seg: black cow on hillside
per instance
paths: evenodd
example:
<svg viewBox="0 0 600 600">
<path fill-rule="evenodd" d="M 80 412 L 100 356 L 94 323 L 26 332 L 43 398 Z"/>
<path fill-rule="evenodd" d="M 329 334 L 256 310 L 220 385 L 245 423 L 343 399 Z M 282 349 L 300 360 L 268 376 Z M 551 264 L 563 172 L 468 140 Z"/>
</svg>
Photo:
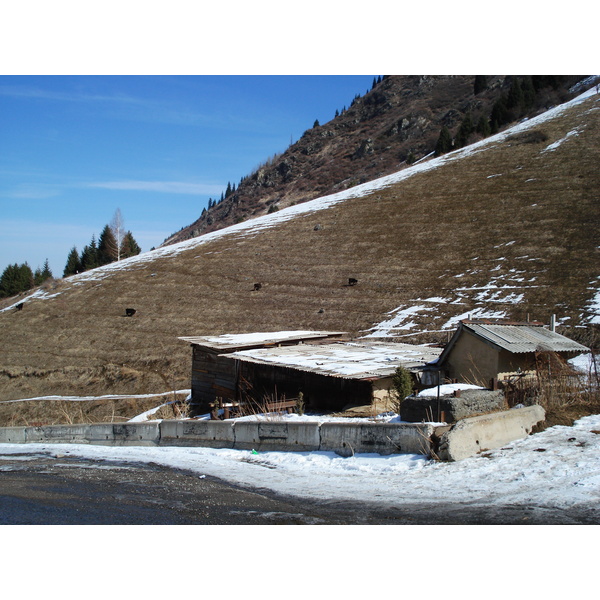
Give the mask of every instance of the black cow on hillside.
<svg viewBox="0 0 600 600">
<path fill-rule="evenodd" d="M 135 309 L 131 308 L 127 308 L 125 309 L 126 315 L 127 317 L 131 317 L 135 315 L 136 311 Z"/>
</svg>

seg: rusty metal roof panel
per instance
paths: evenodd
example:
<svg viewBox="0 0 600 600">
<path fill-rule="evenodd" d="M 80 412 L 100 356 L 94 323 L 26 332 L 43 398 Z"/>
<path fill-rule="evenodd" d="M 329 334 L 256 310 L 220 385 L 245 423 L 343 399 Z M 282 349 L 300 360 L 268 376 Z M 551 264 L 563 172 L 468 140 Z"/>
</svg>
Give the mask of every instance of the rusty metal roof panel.
<svg viewBox="0 0 600 600">
<path fill-rule="evenodd" d="M 543 327 L 537 326 L 509 324 L 487 324 L 463 323 L 463 326 L 481 338 L 499 347 L 514 353 L 522 353 L 540 351 L 569 352 L 587 352 L 588 348 L 564 336 Z"/>
</svg>

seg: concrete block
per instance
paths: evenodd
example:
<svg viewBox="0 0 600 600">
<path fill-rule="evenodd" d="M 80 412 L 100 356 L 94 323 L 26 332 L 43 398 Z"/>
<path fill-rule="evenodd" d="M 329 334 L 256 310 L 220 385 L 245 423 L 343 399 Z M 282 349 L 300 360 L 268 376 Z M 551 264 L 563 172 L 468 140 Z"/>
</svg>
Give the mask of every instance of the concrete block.
<svg viewBox="0 0 600 600">
<path fill-rule="evenodd" d="M 482 413 L 486 413 L 496 410 L 500 411 L 507 408 L 503 391 L 475 390 L 461 390 L 460 396 L 456 397 L 448 395 L 440 397 L 439 408 L 441 413 L 440 420 L 450 423 Z M 415 397 L 411 396 L 401 401 L 400 414 L 402 421 L 413 422 L 433 421 L 438 420 L 438 402 L 437 397 Z"/>
<path fill-rule="evenodd" d="M 318 422 L 298 421 L 299 422 L 291 421 L 287 423 L 287 449 L 291 451 L 317 451 L 320 447 L 320 427 Z"/>
<path fill-rule="evenodd" d="M 195 446 L 217 448 L 234 448 L 234 435 L 233 422 L 229 421 L 211 420 L 196 421 L 194 420 L 170 420 L 160 422 L 160 446 Z"/>
<path fill-rule="evenodd" d="M 116 424 L 107 423 L 109 424 L 95 424 L 89 425 L 89 440 L 91 444 L 122 446 L 132 445 L 145 446 L 153 446 L 158 445 L 160 438 L 160 434 L 159 423 L 138 423 Z"/>
<path fill-rule="evenodd" d="M 320 424 L 321 440 L 320 451 L 333 451 L 343 456 L 349 456 L 355 453 L 376 453 L 384 455 L 403 453 L 428 454 L 430 449 L 429 439 L 434 429 L 432 425 L 407 423 L 390 424 L 386 423 L 374 423 L 370 424 L 329 422 Z"/>
<path fill-rule="evenodd" d="M 28 443 L 74 443 L 85 444 L 89 443 L 89 425 L 85 424 L 77 424 L 73 425 L 50 425 L 38 427 L 24 427 L 25 441 Z"/>
<path fill-rule="evenodd" d="M 259 445 L 257 449 L 264 451 L 311 451 L 318 450 L 320 445 L 319 423 L 315 422 L 264 421 L 259 421 L 258 434 Z"/>
<path fill-rule="evenodd" d="M 266 420 L 264 421 L 237 421 L 234 426 L 235 438 L 235 449 L 252 449 L 264 451 L 317 451 L 320 445 L 319 422 L 292 422 L 285 420 Z"/>
<path fill-rule="evenodd" d="M 384 455 L 391 454 L 420 454 L 429 455 L 431 448 L 430 438 L 434 430 L 433 425 L 421 423 L 398 423 L 382 424 L 374 423 L 361 425 L 361 452 L 372 452 Z"/>
<path fill-rule="evenodd" d="M 4 427 L 0 429 L 0 443 L 8 443 L 17 444 L 26 442 L 25 433 L 25 429 L 22 427 Z"/>
<path fill-rule="evenodd" d="M 501 447 L 506 444 L 515 440 L 523 438 L 530 434 L 534 426 L 545 419 L 545 411 L 541 406 L 536 405 L 528 407 L 521 408 L 463 419 L 441 434 L 436 453 L 441 460 L 454 461 L 475 455 L 481 452 Z"/>
<path fill-rule="evenodd" d="M 238 421 L 234 423 L 234 448 L 238 449 L 249 450 L 254 449 L 258 450 L 258 446 L 260 445 L 259 428 L 259 421 Z"/>
<path fill-rule="evenodd" d="M 351 423 L 331 422 L 321 423 L 320 430 L 320 451 L 332 451 L 344 456 L 350 456 L 357 452 L 360 452 L 360 425 Z"/>
</svg>

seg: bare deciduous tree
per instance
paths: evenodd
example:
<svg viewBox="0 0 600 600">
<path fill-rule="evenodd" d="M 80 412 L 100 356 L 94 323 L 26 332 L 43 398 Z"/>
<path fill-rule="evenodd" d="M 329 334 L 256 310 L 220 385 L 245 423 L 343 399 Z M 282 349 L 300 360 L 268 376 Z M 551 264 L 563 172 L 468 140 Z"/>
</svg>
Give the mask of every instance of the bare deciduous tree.
<svg viewBox="0 0 600 600">
<path fill-rule="evenodd" d="M 125 233 L 124 226 L 124 222 L 120 208 L 117 208 L 110 223 L 110 227 L 113 233 L 117 246 L 117 261 L 119 261 L 121 257 L 121 249 L 122 243 Z"/>
</svg>

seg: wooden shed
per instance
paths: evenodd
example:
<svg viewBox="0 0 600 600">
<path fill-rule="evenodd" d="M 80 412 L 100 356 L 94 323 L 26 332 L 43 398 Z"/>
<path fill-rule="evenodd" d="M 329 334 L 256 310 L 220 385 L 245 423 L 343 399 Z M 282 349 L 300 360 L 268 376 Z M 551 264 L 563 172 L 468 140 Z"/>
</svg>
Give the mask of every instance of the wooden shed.
<svg viewBox="0 0 600 600">
<path fill-rule="evenodd" d="M 517 373 L 532 372 L 535 368 L 537 352 L 553 352 L 565 358 L 569 358 L 590 351 L 586 347 L 558 333 L 538 322 L 516 322 L 486 319 L 461 321 L 455 333 L 443 351 L 436 366 L 446 378 L 472 384 L 487 386 L 494 377 L 501 380 Z"/>
<path fill-rule="evenodd" d="M 279 332 L 268 334 L 250 334 L 246 336 L 221 336 L 213 338 L 180 338 L 191 343 L 193 348 L 192 383 L 192 401 L 197 412 L 207 412 L 210 403 L 219 397 L 226 401 L 243 401 L 248 395 L 259 401 L 263 398 L 295 398 L 302 392 L 307 409 L 315 411 L 338 411 L 349 405 L 368 405 L 375 399 L 387 396 L 392 386 L 392 377 L 400 364 L 413 373 L 415 386 L 419 387 L 420 373 L 425 366 L 439 357 L 442 349 L 408 344 L 365 341 L 343 341 L 341 332 Z"/>
<path fill-rule="evenodd" d="M 179 337 L 192 345 L 191 402 L 194 412 L 208 412 L 210 403 L 219 398 L 226 402 L 239 401 L 240 387 L 240 378 L 239 365 L 235 361 L 227 360 L 228 355 L 239 351 L 299 344 L 309 341 L 313 342 L 342 337 L 343 332 L 316 331 L 282 331 L 276 332 L 241 334 L 230 334 L 215 336 Z"/>
</svg>

